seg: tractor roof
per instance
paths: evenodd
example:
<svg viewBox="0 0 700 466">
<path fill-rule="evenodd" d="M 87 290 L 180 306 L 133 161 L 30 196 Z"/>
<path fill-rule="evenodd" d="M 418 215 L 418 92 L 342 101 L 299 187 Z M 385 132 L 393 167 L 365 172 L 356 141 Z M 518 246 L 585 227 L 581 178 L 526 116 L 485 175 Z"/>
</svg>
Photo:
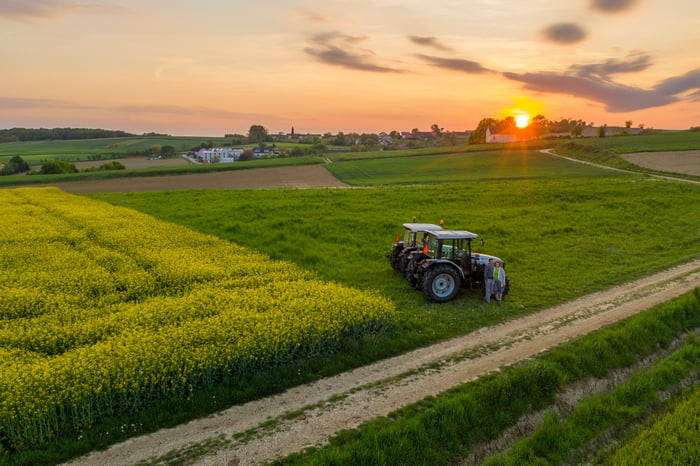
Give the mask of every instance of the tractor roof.
<svg viewBox="0 0 700 466">
<path fill-rule="evenodd" d="M 438 225 L 431 224 L 427 223 L 404 223 L 403 225 L 405 229 L 409 230 L 413 232 L 419 232 L 435 230 L 441 230 L 442 228 Z"/>
<path fill-rule="evenodd" d="M 441 230 L 439 231 L 429 231 L 430 235 L 442 240 L 451 239 L 473 239 L 479 236 L 468 231 L 460 230 Z"/>
</svg>

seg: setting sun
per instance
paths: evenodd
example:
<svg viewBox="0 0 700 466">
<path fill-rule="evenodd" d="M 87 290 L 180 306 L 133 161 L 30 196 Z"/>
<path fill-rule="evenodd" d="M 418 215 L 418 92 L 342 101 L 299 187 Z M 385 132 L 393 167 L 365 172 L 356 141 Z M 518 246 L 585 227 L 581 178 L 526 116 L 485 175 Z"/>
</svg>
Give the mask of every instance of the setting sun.
<svg viewBox="0 0 700 466">
<path fill-rule="evenodd" d="M 531 118 L 529 114 L 525 113 L 523 113 L 515 115 L 515 123 L 518 128 L 523 128 L 527 127 L 530 123 Z"/>
</svg>

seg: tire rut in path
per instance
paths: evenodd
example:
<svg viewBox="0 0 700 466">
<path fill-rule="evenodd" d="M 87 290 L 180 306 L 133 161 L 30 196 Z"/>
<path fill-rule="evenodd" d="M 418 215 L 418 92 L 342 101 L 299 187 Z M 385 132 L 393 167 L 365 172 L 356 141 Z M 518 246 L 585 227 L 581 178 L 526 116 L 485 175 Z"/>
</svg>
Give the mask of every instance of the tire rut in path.
<svg viewBox="0 0 700 466">
<path fill-rule="evenodd" d="M 125 441 L 100 452 L 95 452 L 69 463 L 78 465 L 107 464 L 130 464 L 156 457 L 184 452 L 188 447 L 209 442 L 219 447 L 208 447 L 210 455 L 200 458 L 198 464 L 217 465 L 237 464 L 246 465 L 266 462 L 323 442 L 339 431 L 355 427 L 368 420 L 385 415 L 399 408 L 524 359 L 669 300 L 700 286 L 700 258 L 693 261 L 653 275 L 497 325 L 480 329 L 472 333 L 308 384 L 292 388 L 280 394 L 233 407 L 206 418 Z M 257 432 L 243 441 L 232 440 L 233 436 L 247 431 Z M 261 425 L 272 420 L 274 427 L 268 432 Z M 302 413 L 293 417 L 284 415 L 291 412 Z"/>
</svg>

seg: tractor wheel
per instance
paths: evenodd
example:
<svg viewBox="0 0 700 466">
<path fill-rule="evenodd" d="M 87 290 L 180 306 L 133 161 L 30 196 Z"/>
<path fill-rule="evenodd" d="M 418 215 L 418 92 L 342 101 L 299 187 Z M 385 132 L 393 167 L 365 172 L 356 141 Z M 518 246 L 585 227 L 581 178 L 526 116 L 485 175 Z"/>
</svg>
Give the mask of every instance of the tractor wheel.
<svg viewBox="0 0 700 466">
<path fill-rule="evenodd" d="M 403 274 L 405 271 L 409 261 L 408 255 L 407 251 L 404 250 L 399 253 L 397 260 L 397 269 Z"/>
<path fill-rule="evenodd" d="M 437 265 L 426 272 L 422 285 L 424 294 L 432 301 L 439 302 L 445 302 L 454 298 L 458 292 L 461 284 L 461 279 L 459 273 L 451 265 Z"/>
<path fill-rule="evenodd" d="M 394 247 L 388 257 L 389 257 L 389 261 L 393 269 L 398 269 L 399 267 L 399 261 L 401 256 L 401 252 L 402 252 L 399 248 L 395 247 Z"/>
<path fill-rule="evenodd" d="M 416 273 L 418 272 L 419 264 L 423 259 L 427 258 L 426 254 L 420 253 L 416 253 L 410 258 L 406 254 L 406 264 L 403 270 L 403 274 L 406 279 L 411 287 L 415 289 L 420 289 L 421 283 L 416 277 Z"/>
</svg>

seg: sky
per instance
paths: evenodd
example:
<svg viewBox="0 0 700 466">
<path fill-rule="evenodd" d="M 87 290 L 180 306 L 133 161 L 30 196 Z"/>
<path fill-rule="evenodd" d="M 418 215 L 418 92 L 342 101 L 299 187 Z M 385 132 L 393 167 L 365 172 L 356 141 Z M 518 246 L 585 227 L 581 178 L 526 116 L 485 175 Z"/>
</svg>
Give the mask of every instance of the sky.
<svg viewBox="0 0 700 466">
<path fill-rule="evenodd" d="M 428 130 L 433 123 L 449 131 L 473 130 L 482 118 L 498 118 L 525 113 L 541 114 L 549 119 L 574 118 L 598 125 L 624 126 L 625 122 L 657 129 L 686 129 L 700 124 L 700 0 L 467 0 L 255 0 L 0 0 L 0 128 L 83 127 L 197 136 L 222 136 L 227 133 L 246 134 L 252 124 L 264 125 L 270 132 L 323 133 Z"/>
</svg>

